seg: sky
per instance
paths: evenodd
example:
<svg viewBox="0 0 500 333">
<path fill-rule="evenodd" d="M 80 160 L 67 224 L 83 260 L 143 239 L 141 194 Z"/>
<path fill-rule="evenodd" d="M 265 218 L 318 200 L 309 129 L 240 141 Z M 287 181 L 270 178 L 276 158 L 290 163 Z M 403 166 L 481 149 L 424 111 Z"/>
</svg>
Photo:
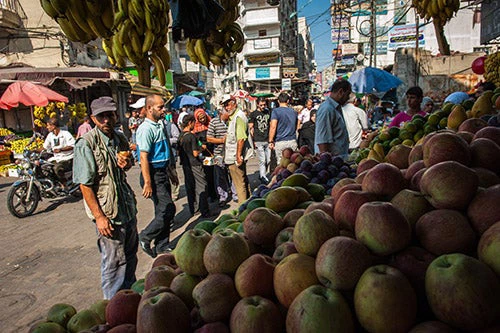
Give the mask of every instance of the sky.
<svg viewBox="0 0 500 333">
<path fill-rule="evenodd" d="M 310 26 L 311 40 L 314 44 L 315 50 L 315 59 L 317 63 L 318 72 L 322 70 L 328 65 L 332 64 L 332 54 L 331 29 L 330 24 L 331 16 L 329 11 L 330 5 L 330 0 L 298 0 L 297 5 L 298 17 L 306 17 L 307 23 Z"/>
</svg>

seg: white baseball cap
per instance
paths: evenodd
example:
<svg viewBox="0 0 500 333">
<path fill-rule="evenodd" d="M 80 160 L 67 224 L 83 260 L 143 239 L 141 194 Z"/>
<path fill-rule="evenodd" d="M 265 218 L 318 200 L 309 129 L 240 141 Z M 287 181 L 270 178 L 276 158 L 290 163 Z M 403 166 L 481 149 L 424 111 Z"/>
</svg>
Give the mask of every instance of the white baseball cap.
<svg viewBox="0 0 500 333">
<path fill-rule="evenodd" d="M 224 94 L 220 103 L 221 105 L 222 103 L 222 105 L 231 100 L 235 100 L 235 97 L 229 94 Z"/>
<path fill-rule="evenodd" d="M 144 107 L 145 106 L 145 102 L 146 98 L 144 97 L 139 99 L 135 102 L 136 103 L 130 105 L 130 107 L 136 109 L 140 109 Z"/>
</svg>

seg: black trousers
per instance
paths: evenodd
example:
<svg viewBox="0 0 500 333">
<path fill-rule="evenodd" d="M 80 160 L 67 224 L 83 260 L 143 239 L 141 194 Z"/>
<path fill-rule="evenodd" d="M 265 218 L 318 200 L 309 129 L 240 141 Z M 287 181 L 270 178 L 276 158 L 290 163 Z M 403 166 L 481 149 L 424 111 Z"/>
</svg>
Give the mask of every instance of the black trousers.
<svg viewBox="0 0 500 333">
<path fill-rule="evenodd" d="M 141 241 L 150 242 L 154 241 L 157 251 L 161 252 L 165 251 L 169 244 L 170 228 L 176 212 L 176 208 L 171 197 L 171 191 L 170 182 L 167 175 L 166 169 L 162 168 L 157 169 L 150 167 L 150 171 L 152 182 L 152 189 L 153 193 L 151 198 L 154 204 L 155 215 L 153 219 L 144 230 L 141 231 L 139 238 Z M 141 187 L 144 187 L 144 180 L 141 173 L 140 180 Z"/>
<path fill-rule="evenodd" d="M 207 186 L 207 182 L 205 178 L 205 173 L 202 166 L 189 166 L 183 163 L 183 171 L 185 180 L 185 184 L 189 208 L 192 215 L 199 210 L 202 215 L 208 215 L 209 211 L 208 199 Z"/>
</svg>

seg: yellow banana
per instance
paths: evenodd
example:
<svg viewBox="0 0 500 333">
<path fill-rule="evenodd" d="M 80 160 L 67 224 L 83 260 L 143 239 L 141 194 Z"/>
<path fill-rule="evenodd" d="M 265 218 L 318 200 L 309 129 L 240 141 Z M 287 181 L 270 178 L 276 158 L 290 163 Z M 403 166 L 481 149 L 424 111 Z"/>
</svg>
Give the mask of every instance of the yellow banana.
<svg viewBox="0 0 500 333">
<path fill-rule="evenodd" d="M 128 16 L 128 5 L 127 0 L 118 0 L 118 11 L 124 12 L 125 16 Z"/>
<path fill-rule="evenodd" d="M 222 58 L 219 57 L 214 54 L 210 54 L 209 58 L 211 63 L 217 66 L 220 66 L 224 64 Z"/>
<path fill-rule="evenodd" d="M 142 46 L 142 53 L 146 53 L 150 50 L 152 49 L 153 44 L 155 40 L 155 36 L 153 32 L 150 30 L 146 30 L 144 36 L 144 40 Z"/>
<path fill-rule="evenodd" d="M 196 41 L 194 49 L 197 56 L 201 64 L 208 68 L 209 66 L 209 56 L 205 47 L 204 40 L 202 39 L 196 39 Z"/>
<path fill-rule="evenodd" d="M 159 56 L 155 53 L 152 53 L 151 56 L 151 61 L 152 59 L 158 76 L 158 80 L 159 80 L 161 85 L 164 86 L 165 86 L 166 81 L 165 68 L 162 61 Z"/>
<path fill-rule="evenodd" d="M 141 57 L 145 52 L 143 54 L 142 49 L 143 43 L 142 43 L 140 38 L 135 28 L 131 28 L 129 32 L 130 46 L 131 46 L 134 53 L 137 57 Z"/>
<path fill-rule="evenodd" d="M 58 23 L 65 34 L 71 41 L 85 43 L 89 42 L 92 38 L 84 31 L 73 22 L 69 19 L 64 17 L 60 17 L 56 19 Z"/>
<path fill-rule="evenodd" d="M 105 51 L 107 55 L 111 65 L 116 65 L 116 60 L 113 53 L 112 42 L 112 40 L 110 39 L 103 38 L 102 41 L 102 47 L 104 51 Z"/>
<path fill-rule="evenodd" d="M 154 29 L 154 18 L 152 14 L 147 9 L 144 14 L 145 18 L 144 20 L 146 25 L 147 29 L 153 31 Z"/>
<path fill-rule="evenodd" d="M 142 7 L 142 5 L 139 0 L 132 0 L 128 3 L 131 4 L 132 4 L 132 13 L 130 10 L 131 8 L 129 7 L 129 16 L 136 15 L 137 18 L 142 21 L 145 19 L 145 15 L 144 10 Z"/>
<path fill-rule="evenodd" d="M 124 48 L 123 50 L 123 45 L 119 39 L 119 38 L 118 34 L 114 34 L 116 35 L 113 35 L 113 44 L 112 42 L 113 48 L 113 53 L 115 56 L 115 58 L 118 62 L 118 57 L 116 56 L 125 57 L 126 57 L 126 54 Z"/>
</svg>

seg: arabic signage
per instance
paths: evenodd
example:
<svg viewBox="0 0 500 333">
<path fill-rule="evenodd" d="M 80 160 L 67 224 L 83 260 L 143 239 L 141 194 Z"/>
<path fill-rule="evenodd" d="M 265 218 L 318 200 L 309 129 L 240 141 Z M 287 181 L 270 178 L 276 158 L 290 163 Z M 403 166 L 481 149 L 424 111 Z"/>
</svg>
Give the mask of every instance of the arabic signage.
<svg viewBox="0 0 500 333">
<path fill-rule="evenodd" d="M 292 87 L 291 80 L 290 78 L 285 78 L 287 79 L 282 79 L 282 90 L 291 90 Z"/>
<path fill-rule="evenodd" d="M 342 54 L 344 55 L 357 54 L 358 52 L 358 44 L 348 43 L 341 45 L 342 50 Z"/>
<path fill-rule="evenodd" d="M 274 53 L 276 54 L 269 54 L 255 55 L 247 56 L 246 58 L 248 65 L 268 64 L 271 63 L 279 63 L 280 57 L 278 53 Z"/>
<path fill-rule="evenodd" d="M 255 75 L 256 79 L 266 79 L 270 78 L 270 68 L 268 67 L 261 67 L 255 69 Z"/>
<path fill-rule="evenodd" d="M 410 48 L 415 47 L 416 29 L 416 24 L 410 24 L 408 25 L 404 25 L 396 26 L 392 27 L 388 33 L 388 50 L 394 51 L 400 48 Z M 424 27 L 419 27 L 419 48 L 425 45 L 424 31 Z"/>
<path fill-rule="evenodd" d="M 343 27 L 345 28 L 332 28 L 331 33 L 332 42 L 335 43 L 336 43 L 339 41 L 349 41 L 350 39 L 350 31 L 348 27 Z"/>
</svg>

